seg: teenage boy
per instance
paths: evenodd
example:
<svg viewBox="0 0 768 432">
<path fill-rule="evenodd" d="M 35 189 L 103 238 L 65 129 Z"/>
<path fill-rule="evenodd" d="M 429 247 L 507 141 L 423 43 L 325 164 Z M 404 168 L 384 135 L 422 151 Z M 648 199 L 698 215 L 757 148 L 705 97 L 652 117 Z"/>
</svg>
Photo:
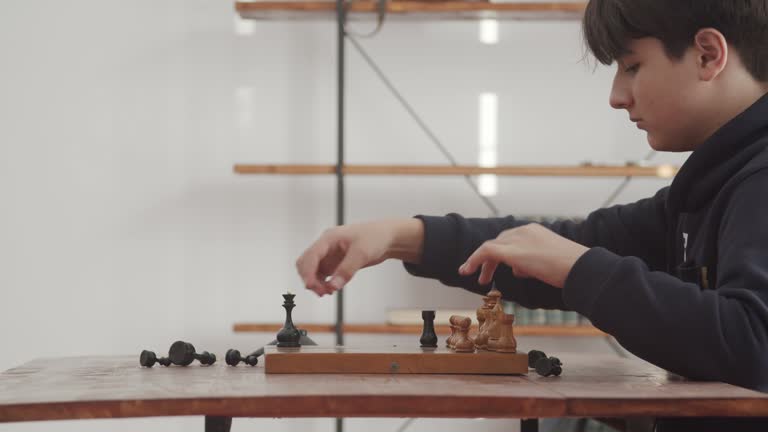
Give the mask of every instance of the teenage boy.
<svg viewBox="0 0 768 432">
<path fill-rule="evenodd" d="M 693 151 L 669 187 L 642 201 L 596 210 L 580 223 L 564 220 L 542 226 L 512 217 L 472 219 L 453 214 L 442 217 L 425 216 L 336 227 L 325 232 L 297 261 L 297 269 L 307 287 L 322 296 L 343 288 L 358 270 L 392 258 L 402 260 L 410 274 L 439 280 L 484 295 L 492 279 L 506 298 L 527 307 L 574 310 L 589 318 L 596 327 L 614 336 L 622 346 L 647 361 L 691 379 L 718 380 L 768 393 L 768 149 L 768 0 L 590 0 L 584 13 L 583 30 L 588 47 L 600 63 L 617 65 L 609 102 L 614 108 L 628 111 L 630 120 L 647 133 L 649 145 L 659 151 Z M 743 421 L 711 419 L 708 423 L 696 422 L 696 430 L 729 426 L 748 427 Z M 660 431 L 683 425 L 685 421 L 668 420 L 657 425 Z"/>
</svg>

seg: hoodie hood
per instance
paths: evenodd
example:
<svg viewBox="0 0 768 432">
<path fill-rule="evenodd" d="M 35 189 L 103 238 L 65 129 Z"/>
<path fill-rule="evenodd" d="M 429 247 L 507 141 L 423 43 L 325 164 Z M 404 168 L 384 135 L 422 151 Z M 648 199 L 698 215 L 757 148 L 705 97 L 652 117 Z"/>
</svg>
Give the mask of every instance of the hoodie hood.
<svg viewBox="0 0 768 432">
<path fill-rule="evenodd" d="M 678 172 L 670 187 L 667 204 L 671 214 L 694 212 L 700 209 L 713 199 L 726 183 L 731 179 L 768 146 L 768 93 L 744 111 L 735 117 L 718 130 L 692 153 Z"/>
</svg>

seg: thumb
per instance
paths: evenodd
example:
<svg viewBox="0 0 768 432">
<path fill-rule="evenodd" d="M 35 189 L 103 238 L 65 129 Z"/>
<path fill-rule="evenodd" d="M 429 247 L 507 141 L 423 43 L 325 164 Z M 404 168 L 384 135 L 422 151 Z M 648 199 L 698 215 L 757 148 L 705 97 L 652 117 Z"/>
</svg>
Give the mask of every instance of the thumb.
<svg viewBox="0 0 768 432">
<path fill-rule="evenodd" d="M 337 291 L 341 289 L 351 280 L 355 273 L 363 267 L 366 262 L 363 254 L 356 250 L 350 248 L 347 253 L 339 264 L 334 272 L 332 277 L 329 282 L 330 286 Z"/>
</svg>

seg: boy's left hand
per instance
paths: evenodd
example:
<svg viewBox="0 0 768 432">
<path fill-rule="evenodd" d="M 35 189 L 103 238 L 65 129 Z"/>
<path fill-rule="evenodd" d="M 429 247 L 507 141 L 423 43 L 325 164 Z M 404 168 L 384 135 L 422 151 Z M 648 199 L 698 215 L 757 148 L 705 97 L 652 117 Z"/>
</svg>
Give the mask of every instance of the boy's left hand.
<svg viewBox="0 0 768 432">
<path fill-rule="evenodd" d="M 589 249 L 582 245 L 565 238 L 538 224 L 533 223 L 527 225 L 507 230 L 501 233 L 496 239 L 487 241 L 476 250 L 459 269 L 460 274 L 466 276 L 472 274 L 477 271 L 478 267 L 483 266 L 478 281 L 481 285 L 490 284 L 494 273 L 500 262 L 510 266 L 515 276 L 523 278 L 535 278 L 555 287 L 562 288 L 571 269 L 577 260 Z"/>
</svg>

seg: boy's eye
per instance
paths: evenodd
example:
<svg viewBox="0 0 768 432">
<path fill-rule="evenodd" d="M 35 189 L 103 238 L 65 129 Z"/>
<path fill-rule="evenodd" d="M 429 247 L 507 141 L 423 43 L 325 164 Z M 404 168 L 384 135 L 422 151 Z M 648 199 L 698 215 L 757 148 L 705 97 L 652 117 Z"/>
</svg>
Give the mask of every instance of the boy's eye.
<svg viewBox="0 0 768 432">
<path fill-rule="evenodd" d="M 625 68 L 625 72 L 630 73 L 636 73 L 638 70 L 640 65 L 638 64 L 640 63 L 636 63 Z"/>
</svg>

